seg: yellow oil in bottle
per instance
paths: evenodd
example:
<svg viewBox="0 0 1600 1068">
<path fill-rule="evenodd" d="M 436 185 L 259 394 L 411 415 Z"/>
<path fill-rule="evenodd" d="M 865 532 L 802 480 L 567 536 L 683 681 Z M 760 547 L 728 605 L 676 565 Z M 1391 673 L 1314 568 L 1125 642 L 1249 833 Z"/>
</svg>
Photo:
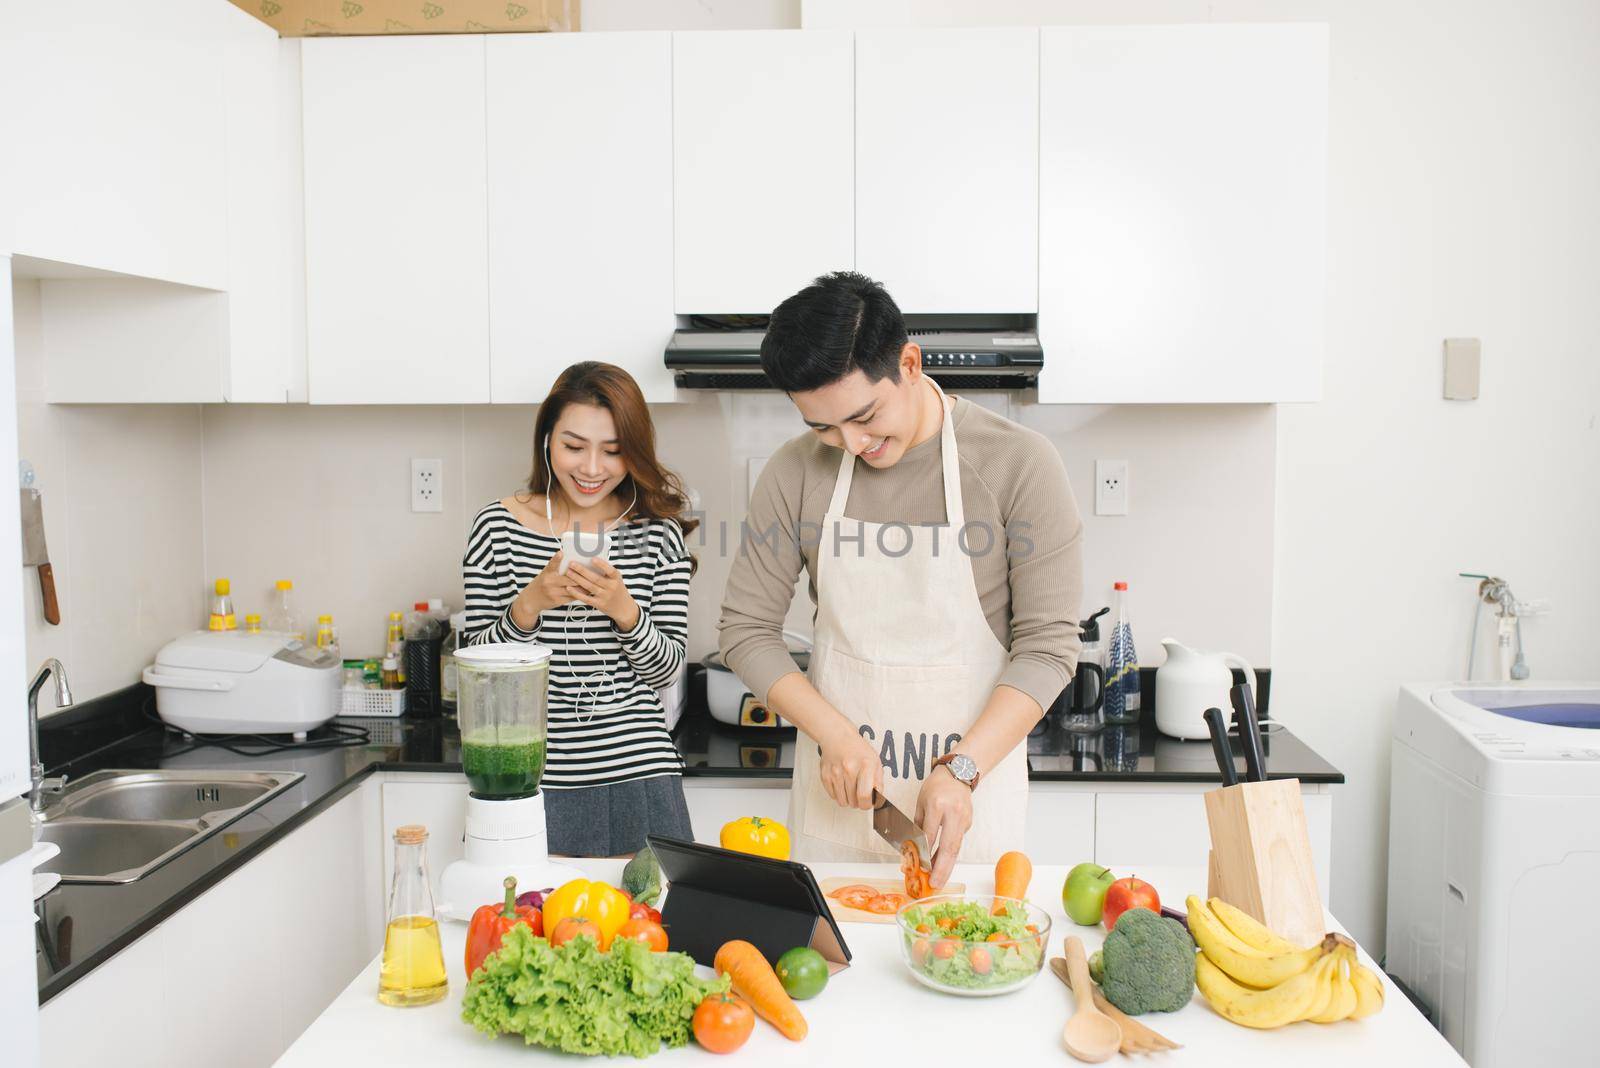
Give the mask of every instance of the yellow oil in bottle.
<svg viewBox="0 0 1600 1068">
<path fill-rule="evenodd" d="M 386 1005 L 408 1007 L 430 1004 L 443 998 L 448 993 L 448 981 L 443 958 L 438 924 L 432 916 L 409 915 L 393 918 L 387 926 L 380 976 L 379 1000 Z"/>
</svg>

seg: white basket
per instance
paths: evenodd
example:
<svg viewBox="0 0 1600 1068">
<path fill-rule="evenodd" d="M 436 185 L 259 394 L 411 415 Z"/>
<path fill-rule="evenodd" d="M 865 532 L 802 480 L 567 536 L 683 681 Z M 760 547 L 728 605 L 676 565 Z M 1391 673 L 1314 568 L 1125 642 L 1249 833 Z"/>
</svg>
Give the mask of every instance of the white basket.
<svg viewBox="0 0 1600 1068">
<path fill-rule="evenodd" d="M 392 718 L 401 716 L 405 710 L 405 690 L 361 689 L 347 689 L 341 690 L 341 716 L 378 717 Z"/>
</svg>

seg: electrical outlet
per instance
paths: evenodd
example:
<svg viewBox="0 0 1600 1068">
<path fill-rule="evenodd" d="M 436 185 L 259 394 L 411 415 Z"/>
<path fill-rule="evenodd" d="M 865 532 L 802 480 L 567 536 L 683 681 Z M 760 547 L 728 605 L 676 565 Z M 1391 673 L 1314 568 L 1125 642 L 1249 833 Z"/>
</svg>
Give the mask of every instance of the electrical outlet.
<svg viewBox="0 0 1600 1068">
<path fill-rule="evenodd" d="M 1129 483 L 1129 465 L 1127 460 L 1097 460 L 1095 464 L 1095 514 L 1102 516 L 1125 515 L 1129 513 L 1130 488 Z"/>
<path fill-rule="evenodd" d="M 411 463 L 411 510 L 417 513 L 442 512 L 442 460 L 412 458 Z"/>
</svg>

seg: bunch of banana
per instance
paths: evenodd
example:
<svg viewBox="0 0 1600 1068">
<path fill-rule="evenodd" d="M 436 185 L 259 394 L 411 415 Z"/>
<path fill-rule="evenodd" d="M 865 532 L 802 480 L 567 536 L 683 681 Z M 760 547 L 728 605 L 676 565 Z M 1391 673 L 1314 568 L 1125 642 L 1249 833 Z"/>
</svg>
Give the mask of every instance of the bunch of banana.
<svg viewBox="0 0 1600 1068">
<path fill-rule="evenodd" d="M 1384 995 L 1381 980 L 1359 963 L 1352 940 L 1331 932 L 1317 945 L 1303 948 L 1281 938 L 1246 913 L 1214 897 L 1207 903 L 1192 895 L 1186 900 L 1189 929 L 1202 953 L 1197 957 L 1197 986 L 1220 1016 L 1243 1026 L 1270 1030 L 1300 1020 L 1326 1023 L 1369 1016 L 1382 1008 Z"/>
</svg>

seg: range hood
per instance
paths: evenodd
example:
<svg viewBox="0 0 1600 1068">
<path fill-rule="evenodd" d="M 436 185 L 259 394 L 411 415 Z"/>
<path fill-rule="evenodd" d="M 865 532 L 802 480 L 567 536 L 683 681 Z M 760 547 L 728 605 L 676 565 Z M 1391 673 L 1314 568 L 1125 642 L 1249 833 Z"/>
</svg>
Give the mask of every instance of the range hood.
<svg viewBox="0 0 1600 1068">
<path fill-rule="evenodd" d="M 921 346 L 924 370 L 943 387 L 961 390 L 1008 390 L 1034 388 L 1044 362 L 1036 327 L 999 322 L 987 328 L 979 323 L 918 325 L 908 316 L 909 338 Z M 704 328 L 698 318 L 686 327 L 675 331 L 665 351 L 665 366 L 674 373 L 676 385 L 683 388 L 715 390 L 773 389 L 761 368 L 759 354 L 765 329 L 732 329 Z"/>
</svg>

